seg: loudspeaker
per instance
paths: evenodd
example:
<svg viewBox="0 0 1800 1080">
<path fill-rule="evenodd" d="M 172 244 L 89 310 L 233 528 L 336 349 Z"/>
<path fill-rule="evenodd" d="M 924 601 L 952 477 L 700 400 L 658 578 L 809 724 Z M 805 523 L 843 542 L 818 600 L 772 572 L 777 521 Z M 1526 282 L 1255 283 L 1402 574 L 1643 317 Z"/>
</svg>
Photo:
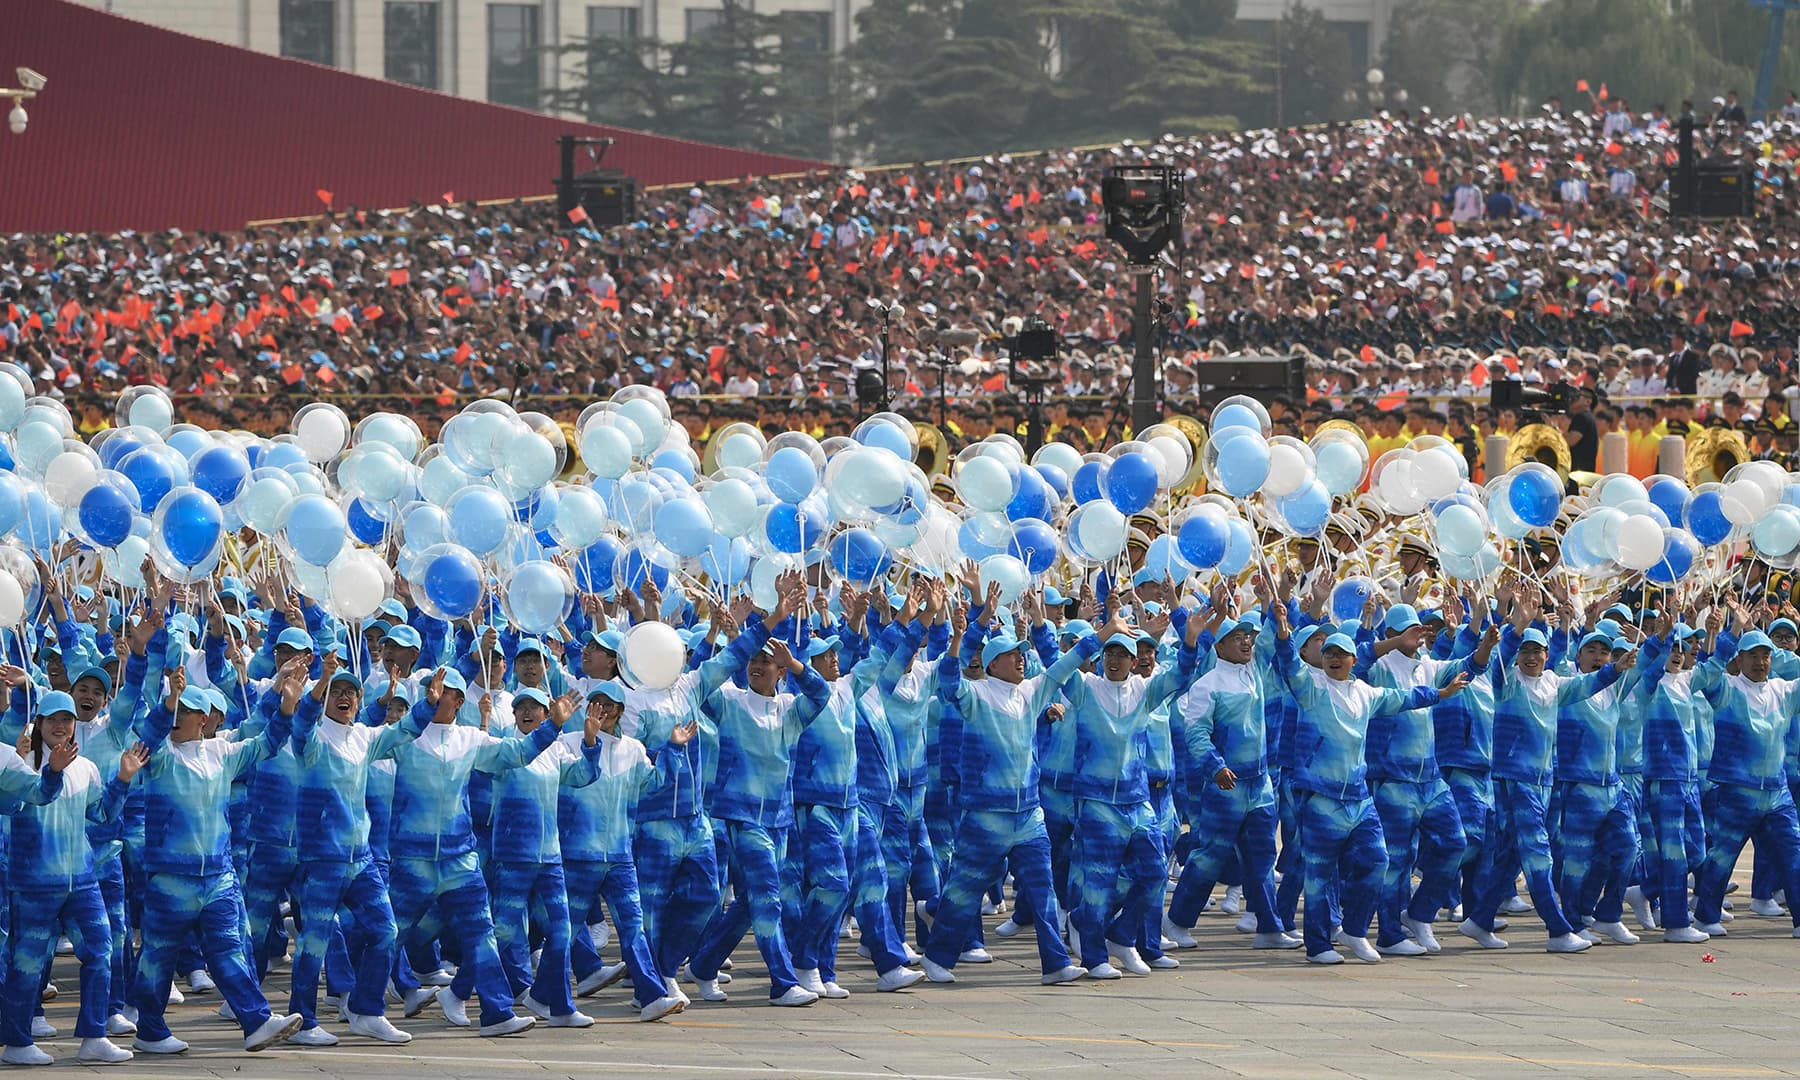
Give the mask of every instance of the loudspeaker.
<svg viewBox="0 0 1800 1080">
<path fill-rule="evenodd" d="M 620 171 L 607 169 L 588 172 L 575 177 L 573 181 L 574 201 L 584 208 L 592 225 L 596 227 L 624 225 L 635 217 L 636 180 Z"/>
<path fill-rule="evenodd" d="M 1676 183 L 1671 185 L 1673 196 L 1671 210 L 1673 214 L 1706 218 L 1750 217 L 1754 215 L 1754 172 L 1750 162 L 1723 162 L 1700 162 L 1696 164 L 1689 184 Z"/>
<path fill-rule="evenodd" d="M 1170 400 L 1196 400 L 1201 408 L 1209 409 L 1226 398 L 1242 394 L 1264 401 L 1276 397 L 1285 397 L 1297 403 L 1305 401 L 1305 360 L 1301 355 L 1285 357 L 1269 356 L 1254 357 L 1244 356 L 1194 361 L 1188 368 L 1195 376 L 1195 386 L 1190 396 Z"/>
</svg>

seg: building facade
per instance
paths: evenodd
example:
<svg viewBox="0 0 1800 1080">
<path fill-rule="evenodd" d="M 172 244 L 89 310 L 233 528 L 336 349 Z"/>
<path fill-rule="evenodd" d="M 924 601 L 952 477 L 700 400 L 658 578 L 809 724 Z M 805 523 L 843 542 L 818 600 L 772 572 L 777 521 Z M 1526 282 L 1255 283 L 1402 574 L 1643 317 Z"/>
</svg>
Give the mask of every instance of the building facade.
<svg viewBox="0 0 1800 1080">
<path fill-rule="evenodd" d="M 673 44 L 707 32 L 724 17 L 718 0 L 140 0 L 76 0 L 85 5 L 164 28 L 223 43 L 473 99 L 539 109 L 545 95 L 578 80 L 584 60 L 581 49 L 556 50 L 602 37 L 649 37 Z M 855 16 L 870 0 L 751 0 L 745 5 L 763 14 L 782 15 L 810 30 L 808 47 L 841 51 L 855 36 Z"/>
</svg>

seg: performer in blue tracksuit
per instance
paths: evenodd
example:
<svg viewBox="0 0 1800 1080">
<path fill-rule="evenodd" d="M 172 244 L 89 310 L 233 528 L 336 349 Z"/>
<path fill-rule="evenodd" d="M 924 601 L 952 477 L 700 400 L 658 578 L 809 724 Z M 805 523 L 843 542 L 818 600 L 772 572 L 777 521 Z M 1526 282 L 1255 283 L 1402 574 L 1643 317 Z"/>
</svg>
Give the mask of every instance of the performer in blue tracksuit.
<svg viewBox="0 0 1800 1080">
<path fill-rule="evenodd" d="M 1707 854 L 1696 875 L 1694 919 L 1697 929 L 1711 936 L 1725 936 L 1721 910 L 1731 872 L 1745 843 L 1752 838 L 1774 860 L 1777 874 L 1789 898 L 1800 897 L 1800 823 L 1784 770 L 1790 728 L 1800 721 L 1800 680 L 1770 678 L 1772 642 L 1764 632 L 1754 629 L 1736 641 L 1724 640 L 1695 680 L 1714 708 L 1715 745 L 1703 807 L 1706 814 Z M 1800 904 L 1793 904 L 1794 937 L 1800 937 Z M 1751 625 L 1741 607 L 1734 604 L 1738 626 Z M 1738 671 L 1730 675 L 1724 666 L 1735 657 Z"/>
<path fill-rule="evenodd" d="M 134 1050 L 160 1054 L 185 1052 L 187 1044 L 172 1035 L 163 1016 L 178 955 L 196 930 L 207 967 L 245 1036 L 245 1049 L 258 1052 L 291 1036 L 304 1022 L 299 1014 L 273 1016 L 259 987 L 242 934 L 243 904 L 232 865 L 226 809 L 231 781 L 272 756 L 286 742 L 307 675 L 306 659 L 297 656 L 280 669 L 270 690 L 275 700 L 263 732 L 242 742 L 202 737 L 202 726 L 208 722 L 209 703 L 203 691 L 187 687 L 184 669 L 177 665 L 167 677 L 168 693 L 142 720 L 141 733 L 150 757 L 140 777 L 145 789 L 143 952 L 129 1000 L 138 1013 Z"/>
<path fill-rule="evenodd" d="M 1419 685 L 1405 691 L 1374 687 L 1352 676 L 1358 644 L 1345 633 L 1330 633 L 1321 648 L 1322 669 L 1303 665 L 1290 635 L 1286 604 L 1276 604 L 1276 669 L 1300 706 L 1295 731 L 1295 774 L 1292 781 L 1297 798 L 1297 816 L 1305 866 L 1305 945 L 1310 962 L 1325 964 L 1342 963 L 1343 957 L 1332 947 L 1327 896 L 1338 881 L 1342 918 L 1338 941 L 1364 962 L 1380 962 L 1381 955 L 1366 937 L 1387 867 L 1379 817 L 1366 785 L 1365 742 L 1370 719 L 1377 715 L 1430 707 L 1431 702 L 1457 694 L 1467 682 L 1467 674 L 1458 674 L 1441 689 Z"/>
<path fill-rule="evenodd" d="M 1622 704 L 1635 692 L 1636 666 L 1615 684 L 1591 696 L 1561 705 L 1558 710 L 1555 763 L 1557 816 L 1553 840 L 1553 867 L 1558 892 L 1572 921 L 1592 917 L 1592 926 L 1578 932 L 1581 937 L 1628 945 L 1639 941 L 1622 923 L 1623 900 L 1638 849 L 1635 805 L 1626 795 L 1616 766 Z M 1612 660 L 1616 644 L 1622 656 L 1630 644 L 1597 631 L 1582 636 L 1575 653 L 1576 671 L 1587 675 Z"/>
<path fill-rule="evenodd" d="M 881 844 L 889 881 L 889 917 L 896 935 L 904 948 L 907 907 L 905 901 L 909 884 L 915 901 L 935 901 L 941 885 L 926 819 L 928 715 L 936 698 L 935 664 L 949 645 L 949 623 L 944 610 L 947 603 L 940 584 L 918 579 L 926 590 L 923 605 L 911 597 L 901 612 L 902 642 L 891 650 L 882 679 L 887 717 L 894 736 L 899 780 L 881 829 Z M 923 642 L 927 654 L 921 658 L 916 653 Z"/>
<path fill-rule="evenodd" d="M 1256 640 L 1261 628 L 1253 613 L 1222 623 L 1223 609 L 1216 608 L 1207 628 L 1215 637 L 1216 663 L 1179 698 L 1175 709 L 1185 736 L 1188 791 L 1195 807 L 1189 830 L 1199 838 L 1187 857 L 1169 904 L 1164 934 L 1183 948 L 1196 947 L 1191 932 L 1227 860 L 1235 853 L 1243 880 L 1245 901 L 1258 922 L 1252 946 L 1261 949 L 1299 948 L 1302 939 L 1283 933 L 1275 917 L 1273 871 L 1276 855 L 1277 811 L 1267 758 L 1265 675 L 1254 666 Z"/>
<path fill-rule="evenodd" d="M 480 1035 L 510 1035 L 531 1028 L 535 1019 L 513 1013 L 514 1000 L 499 960 L 492 921 L 488 888 L 475 854 L 475 839 L 467 806 L 468 781 L 473 771 L 493 775 L 526 766 L 555 740 L 557 730 L 545 724 L 529 737 L 502 739 L 455 721 L 466 694 L 466 680 L 456 671 L 438 669 L 424 693 L 424 705 L 432 710 L 432 723 L 398 752 L 389 836 L 391 900 L 402 946 L 430 942 L 447 923 L 463 953 L 453 982 L 432 995 L 416 991 L 406 1002 L 407 1015 L 417 1015 L 434 997 L 453 1026 L 471 1027 L 464 1003 L 472 991 L 481 1001 Z"/>
<path fill-rule="evenodd" d="M 1024 643 L 1005 632 L 990 637 L 999 609 L 997 585 L 989 588 L 979 618 L 966 629 L 959 650 L 946 652 L 937 669 L 940 691 L 962 721 L 954 749 L 959 778 L 956 794 L 961 815 L 956 831 L 954 862 L 940 897 L 921 965 L 929 979 L 939 983 L 954 982 L 954 967 L 978 923 L 982 894 L 1010 861 L 1017 891 L 1030 900 L 1038 921 L 1037 944 L 1045 986 L 1082 979 L 1087 970 L 1073 963 L 1055 927 L 1060 916 L 1051 881 L 1050 845 L 1041 808 L 1034 745 L 1037 724 L 1061 688 L 1101 651 L 1100 638 L 1086 636 L 1040 674 L 1025 677 Z M 1047 640 L 1050 632 L 1039 610 L 1032 634 Z M 1116 618 L 1108 633 L 1124 624 Z"/>
<path fill-rule="evenodd" d="M 0 1036 L 6 1065 L 47 1065 L 54 1059 L 34 1043 L 31 1027 L 61 928 L 67 928 L 81 965 L 81 1003 L 74 1033 L 82 1040 L 77 1059 L 106 1065 L 130 1060 L 134 1055 L 108 1041 L 106 1023 L 111 1002 L 112 954 L 111 931 L 96 873 L 94 848 L 88 837 L 88 824 L 106 824 L 122 810 L 128 786 L 148 755 L 141 746 L 123 752 L 113 767 L 115 775 L 104 781 L 99 766 L 76 751 L 76 706 L 68 693 L 53 691 L 38 698 L 27 767 L 42 770 L 40 777 L 28 777 L 23 769 L 0 771 L 0 812 L 10 815 L 10 868 L 7 878 L 11 919 L 3 998 L 0 1002 Z"/>
<path fill-rule="evenodd" d="M 1467 841 L 1454 794 L 1442 777 L 1435 751 L 1435 729 L 1429 708 L 1377 715 L 1370 720 L 1367 741 L 1369 787 L 1381 824 L 1388 865 L 1381 892 L 1378 949 L 1383 955 L 1405 956 L 1439 952 L 1441 948 L 1430 925 L 1441 905 L 1453 895 Z M 1462 653 L 1439 659 L 1427 653 L 1428 632 L 1411 605 L 1400 604 L 1389 609 L 1384 620 L 1392 649 L 1382 650 L 1365 677 L 1374 686 L 1402 690 L 1422 685 L 1441 689 L 1459 674 L 1473 675 L 1484 668 L 1499 634 L 1491 628 L 1479 646 L 1464 637 Z M 1421 881 L 1416 891 L 1410 888 L 1415 865 Z"/>
<path fill-rule="evenodd" d="M 1707 942 L 1710 936 L 1692 926 L 1688 901 L 1688 875 L 1697 873 L 1706 853 L 1699 775 L 1693 681 L 1702 633 L 1681 625 L 1671 631 L 1647 625 L 1638 670 L 1642 673 L 1636 689 L 1639 714 L 1643 717 L 1644 795 L 1653 831 L 1644 841 L 1645 848 L 1655 847 L 1658 857 L 1647 864 L 1657 868 L 1657 876 L 1644 882 L 1643 891 L 1650 900 L 1666 899 L 1662 921 L 1664 942 L 1692 944 Z"/>
<path fill-rule="evenodd" d="M 1493 932 L 1501 903 L 1512 896 L 1519 870 L 1524 869 L 1534 906 L 1548 931 L 1548 952 L 1580 952 L 1594 943 L 1576 934 L 1554 892 L 1548 817 L 1556 747 L 1556 709 L 1590 696 L 1610 687 L 1633 662 L 1634 653 L 1585 675 L 1566 677 L 1546 670 L 1550 650 L 1547 635 L 1530 624 L 1537 614 L 1539 602 L 1534 592 L 1515 604 L 1512 623 L 1501 635 L 1500 654 L 1488 665 L 1495 698 L 1493 772 L 1500 831 L 1492 864 L 1474 899 L 1464 898 L 1467 917 L 1458 930 L 1488 948 L 1505 948 L 1508 944 Z"/>
<path fill-rule="evenodd" d="M 305 1023 L 290 1041 L 307 1046 L 335 1046 L 337 1038 L 317 1025 L 318 978 L 342 907 L 355 927 L 362 947 L 347 1005 L 351 1033 L 390 1043 L 409 1043 L 411 1035 L 395 1028 L 385 1017 L 385 990 L 397 953 L 397 932 L 385 875 L 371 856 L 367 789 L 374 762 L 391 758 L 431 722 L 430 708 L 415 709 L 403 723 L 372 727 L 360 722 L 362 682 L 341 668 L 335 651 L 324 658 L 319 679 L 297 708 L 292 744 L 301 769 L 298 817 L 300 871 L 296 887 L 300 938 L 291 969 L 291 1010 L 303 1016 Z"/>
</svg>

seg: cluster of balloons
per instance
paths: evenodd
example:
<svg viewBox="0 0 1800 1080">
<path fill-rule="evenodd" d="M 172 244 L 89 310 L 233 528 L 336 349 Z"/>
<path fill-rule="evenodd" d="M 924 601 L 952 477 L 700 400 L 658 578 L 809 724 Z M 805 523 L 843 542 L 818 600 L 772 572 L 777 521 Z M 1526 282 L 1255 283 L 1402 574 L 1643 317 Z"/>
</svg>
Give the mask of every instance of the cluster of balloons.
<svg viewBox="0 0 1800 1080">
<path fill-rule="evenodd" d="M 1285 435 L 1271 437 L 1272 426 L 1265 408 L 1251 397 L 1239 396 L 1224 400 L 1212 411 L 1210 436 L 1202 455 L 1203 470 L 1211 490 L 1242 500 L 1260 494 L 1269 523 L 1286 535 L 1316 537 L 1322 534 L 1332 509 L 1332 500 L 1356 492 L 1370 470 L 1367 445 L 1358 433 L 1340 428 L 1320 430 L 1309 442 Z"/>
</svg>

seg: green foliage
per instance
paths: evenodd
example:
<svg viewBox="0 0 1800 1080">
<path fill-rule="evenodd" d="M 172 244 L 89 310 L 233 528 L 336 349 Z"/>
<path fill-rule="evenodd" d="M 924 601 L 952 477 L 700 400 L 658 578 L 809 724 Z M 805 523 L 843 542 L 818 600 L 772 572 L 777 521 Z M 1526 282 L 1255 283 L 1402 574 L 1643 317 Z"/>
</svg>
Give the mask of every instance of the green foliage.
<svg viewBox="0 0 1800 1080">
<path fill-rule="evenodd" d="M 1439 111 L 1489 113 L 1505 108 L 1492 79 L 1495 63 L 1505 30 L 1527 10 L 1525 0 L 1487 0 L 1473 4 L 1465 0 L 1402 0 L 1393 8 L 1388 39 L 1381 50 L 1381 66 L 1391 85 L 1406 89 L 1410 98 Z"/>
</svg>

